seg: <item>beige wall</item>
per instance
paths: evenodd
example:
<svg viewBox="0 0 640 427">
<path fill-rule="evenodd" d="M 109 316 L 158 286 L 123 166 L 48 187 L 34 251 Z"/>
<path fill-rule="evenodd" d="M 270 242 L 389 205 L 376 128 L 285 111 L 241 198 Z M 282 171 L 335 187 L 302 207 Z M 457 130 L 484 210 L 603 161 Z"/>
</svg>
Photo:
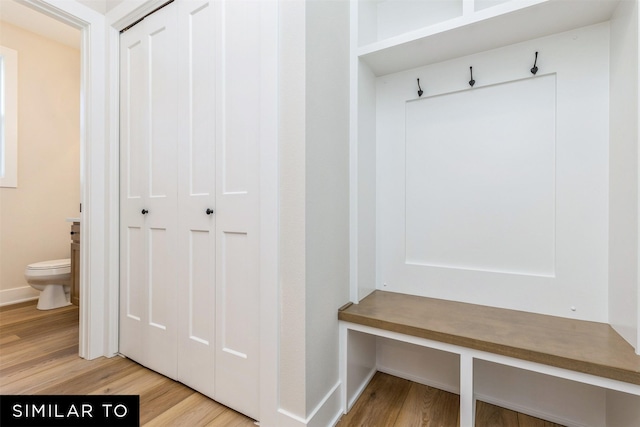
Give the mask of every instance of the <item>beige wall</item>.
<svg viewBox="0 0 640 427">
<path fill-rule="evenodd" d="M 65 222 L 66 217 L 79 217 L 80 182 L 79 111 L 80 87 L 80 51 L 71 48 L 4 22 L 0 24 L 0 44 L 18 51 L 18 188 L 0 188 L 0 305 L 21 297 L 25 289 L 15 289 L 29 286 L 23 278 L 23 270 L 27 264 L 40 261 L 70 257 L 69 223 Z"/>
</svg>

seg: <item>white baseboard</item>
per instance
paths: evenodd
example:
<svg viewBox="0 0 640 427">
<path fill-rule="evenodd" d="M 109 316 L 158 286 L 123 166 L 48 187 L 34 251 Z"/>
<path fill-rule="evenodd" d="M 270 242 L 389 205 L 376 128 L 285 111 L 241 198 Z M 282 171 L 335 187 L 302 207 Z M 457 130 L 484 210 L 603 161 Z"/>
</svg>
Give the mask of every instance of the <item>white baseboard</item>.
<svg viewBox="0 0 640 427">
<path fill-rule="evenodd" d="M 452 387 L 451 385 L 431 380 L 431 379 L 420 376 L 413 375 L 409 373 L 385 367 L 381 366 L 378 366 L 377 370 L 384 373 L 397 377 L 405 379 L 416 383 L 424 385 L 441 390 L 458 395 L 460 394 L 459 388 Z"/>
<path fill-rule="evenodd" d="M 368 374 L 365 379 L 356 391 L 353 396 L 348 396 L 348 406 L 346 409 L 346 413 L 352 408 L 355 403 L 360 397 L 378 370 L 375 366 Z"/>
<path fill-rule="evenodd" d="M 341 383 L 337 382 L 306 419 L 282 409 L 278 409 L 278 425 L 282 427 L 323 427 L 332 426 L 336 424 L 342 415 L 342 406 L 340 401 L 341 393 Z"/>
<path fill-rule="evenodd" d="M 37 299 L 39 296 L 39 292 L 30 286 L 29 286 L 0 290 L 0 306 L 4 306 L 18 303 L 31 300 Z"/>
<path fill-rule="evenodd" d="M 341 402 L 341 382 L 338 381 L 311 413 L 307 420 L 307 427 L 323 427 L 335 425 L 340 417 L 342 416 L 343 410 Z"/>
<path fill-rule="evenodd" d="M 537 418 L 568 427 L 588 427 L 581 424 L 576 424 L 575 420 L 571 420 L 551 414 L 536 410 L 533 408 L 520 405 L 505 401 L 501 399 L 486 395 L 475 393 L 474 395 L 475 399 L 487 403 Z"/>
</svg>

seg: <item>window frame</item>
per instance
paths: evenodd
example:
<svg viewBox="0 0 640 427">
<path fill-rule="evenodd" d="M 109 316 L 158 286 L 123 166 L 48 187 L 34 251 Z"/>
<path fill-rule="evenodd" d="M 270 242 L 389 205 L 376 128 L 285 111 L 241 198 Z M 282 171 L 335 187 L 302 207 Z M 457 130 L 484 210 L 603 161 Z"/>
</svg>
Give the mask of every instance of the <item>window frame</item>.
<svg viewBox="0 0 640 427">
<path fill-rule="evenodd" d="M 0 187 L 17 188 L 18 152 L 17 140 L 18 140 L 18 66 L 18 51 L 0 45 L 0 83 L 1 87 L 0 98 Z"/>
</svg>

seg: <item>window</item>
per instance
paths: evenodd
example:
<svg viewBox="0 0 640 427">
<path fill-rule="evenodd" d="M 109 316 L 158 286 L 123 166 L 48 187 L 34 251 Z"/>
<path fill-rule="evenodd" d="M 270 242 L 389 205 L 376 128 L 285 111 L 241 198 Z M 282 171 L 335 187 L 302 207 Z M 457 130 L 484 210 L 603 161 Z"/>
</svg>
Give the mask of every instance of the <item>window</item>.
<svg viewBox="0 0 640 427">
<path fill-rule="evenodd" d="M 0 187 L 17 187 L 17 81 L 18 77 L 17 72 L 17 53 L 15 50 L 0 46 Z"/>
</svg>

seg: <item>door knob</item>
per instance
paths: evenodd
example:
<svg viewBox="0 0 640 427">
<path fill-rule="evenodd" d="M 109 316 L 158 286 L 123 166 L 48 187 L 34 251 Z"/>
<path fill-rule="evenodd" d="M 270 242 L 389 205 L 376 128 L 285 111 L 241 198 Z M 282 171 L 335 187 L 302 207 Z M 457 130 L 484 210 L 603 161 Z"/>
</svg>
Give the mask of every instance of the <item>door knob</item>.
<svg viewBox="0 0 640 427">
<path fill-rule="evenodd" d="M 142 209 L 141 213 L 144 215 L 146 215 L 149 211 L 145 209 Z"/>
<path fill-rule="evenodd" d="M 214 210 L 213 210 L 209 208 L 207 208 L 206 213 L 208 215 L 210 215 L 214 213 Z"/>
</svg>

